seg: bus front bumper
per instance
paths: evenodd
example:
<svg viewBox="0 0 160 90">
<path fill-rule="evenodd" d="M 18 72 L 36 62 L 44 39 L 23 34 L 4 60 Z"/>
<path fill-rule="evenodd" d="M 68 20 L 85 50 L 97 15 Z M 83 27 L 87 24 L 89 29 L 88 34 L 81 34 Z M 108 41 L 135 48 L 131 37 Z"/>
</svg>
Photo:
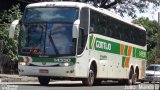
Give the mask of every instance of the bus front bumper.
<svg viewBox="0 0 160 90">
<path fill-rule="evenodd" d="M 62 67 L 45 67 L 35 66 L 37 67 L 33 66 L 28 66 L 22 65 L 18 65 L 19 75 L 26 76 L 43 76 L 58 77 L 74 77 L 75 75 L 74 66 L 71 66 L 65 67 L 66 66 Z"/>
</svg>

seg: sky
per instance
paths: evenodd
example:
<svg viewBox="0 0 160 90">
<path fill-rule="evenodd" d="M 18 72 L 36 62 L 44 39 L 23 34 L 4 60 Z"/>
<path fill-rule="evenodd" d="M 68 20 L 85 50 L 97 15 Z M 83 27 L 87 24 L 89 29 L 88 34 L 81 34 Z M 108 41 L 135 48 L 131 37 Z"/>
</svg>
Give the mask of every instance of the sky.
<svg viewBox="0 0 160 90">
<path fill-rule="evenodd" d="M 160 6 L 156 8 L 156 9 L 151 6 L 143 13 L 138 12 L 140 11 L 136 11 L 137 18 L 135 19 L 142 17 L 147 17 L 151 20 L 155 20 L 158 21 L 158 12 L 160 12 Z M 126 15 L 123 17 L 123 18 L 128 21 L 131 22 L 133 19 L 130 17 Z"/>
</svg>

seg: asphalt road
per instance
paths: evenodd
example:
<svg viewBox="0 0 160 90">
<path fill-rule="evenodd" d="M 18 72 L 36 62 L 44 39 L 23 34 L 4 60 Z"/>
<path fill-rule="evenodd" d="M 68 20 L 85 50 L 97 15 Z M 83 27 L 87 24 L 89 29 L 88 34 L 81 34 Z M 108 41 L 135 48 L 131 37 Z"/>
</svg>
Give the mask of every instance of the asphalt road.
<svg viewBox="0 0 160 90">
<path fill-rule="evenodd" d="M 102 82 L 104 83 L 98 86 L 86 87 L 88 86 L 83 86 L 80 81 L 73 82 L 69 81 L 63 81 L 65 82 L 59 81 L 57 82 L 52 82 L 48 85 L 50 86 L 40 86 L 38 82 L 23 82 L 7 83 L 1 83 L 0 86 L 0 90 L 154 90 L 154 84 L 144 83 L 143 84 L 137 83 L 137 85 L 130 86 L 122 85 L 117 84 L 119 83 L 113 82 Z M 155 85 L 155 90 L 159 90 L 159 85 L 157 82 Z"/>
</svg>

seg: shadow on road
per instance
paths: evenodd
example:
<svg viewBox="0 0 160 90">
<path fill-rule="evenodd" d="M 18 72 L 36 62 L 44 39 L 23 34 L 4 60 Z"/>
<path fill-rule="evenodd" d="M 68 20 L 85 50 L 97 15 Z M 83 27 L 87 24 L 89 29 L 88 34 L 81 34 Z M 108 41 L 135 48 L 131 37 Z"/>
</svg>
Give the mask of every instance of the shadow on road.
<svg viewBox="0 0 160 90">
<path fill-rule="evenodd" d="M 44 87 L 88 87 L 90 86 L 85 86 L 81 83 L 72 83 L 74 82 L 70 83 L 59 83 L 53 82 L 55 83 L 51 83 L 47 86 L 43 86 Z M 112 86 L 110 87 L 115 86 L 123 86 L 125 85 L 121 85 L 117 82 L 102 82 L 101 84 L 92 86 L 92 87 L 105 86 Z M 41 86 L 40 84 L 23 84 L 23 86 Z M 138 83 L 137 84 L 138 86 Z M 17 85 L 18 85 L 18 84 L 17 83 Z"/>
</svg>

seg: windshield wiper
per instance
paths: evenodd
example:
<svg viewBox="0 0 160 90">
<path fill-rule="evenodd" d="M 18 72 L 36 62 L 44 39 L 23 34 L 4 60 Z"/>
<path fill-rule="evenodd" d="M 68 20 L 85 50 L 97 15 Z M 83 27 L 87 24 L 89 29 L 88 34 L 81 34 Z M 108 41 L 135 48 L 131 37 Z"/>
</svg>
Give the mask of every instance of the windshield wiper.
<svg viewBox="0 0 160 90">
<path fill-rule="evenodd" d="M 59 55 L 59 51 L 58 51 L 52 38 L 51 35 L 48 35 L 50 41 L 52 45 L 52 47 L 54 47 L 56 54 Z"/>
</svg>

